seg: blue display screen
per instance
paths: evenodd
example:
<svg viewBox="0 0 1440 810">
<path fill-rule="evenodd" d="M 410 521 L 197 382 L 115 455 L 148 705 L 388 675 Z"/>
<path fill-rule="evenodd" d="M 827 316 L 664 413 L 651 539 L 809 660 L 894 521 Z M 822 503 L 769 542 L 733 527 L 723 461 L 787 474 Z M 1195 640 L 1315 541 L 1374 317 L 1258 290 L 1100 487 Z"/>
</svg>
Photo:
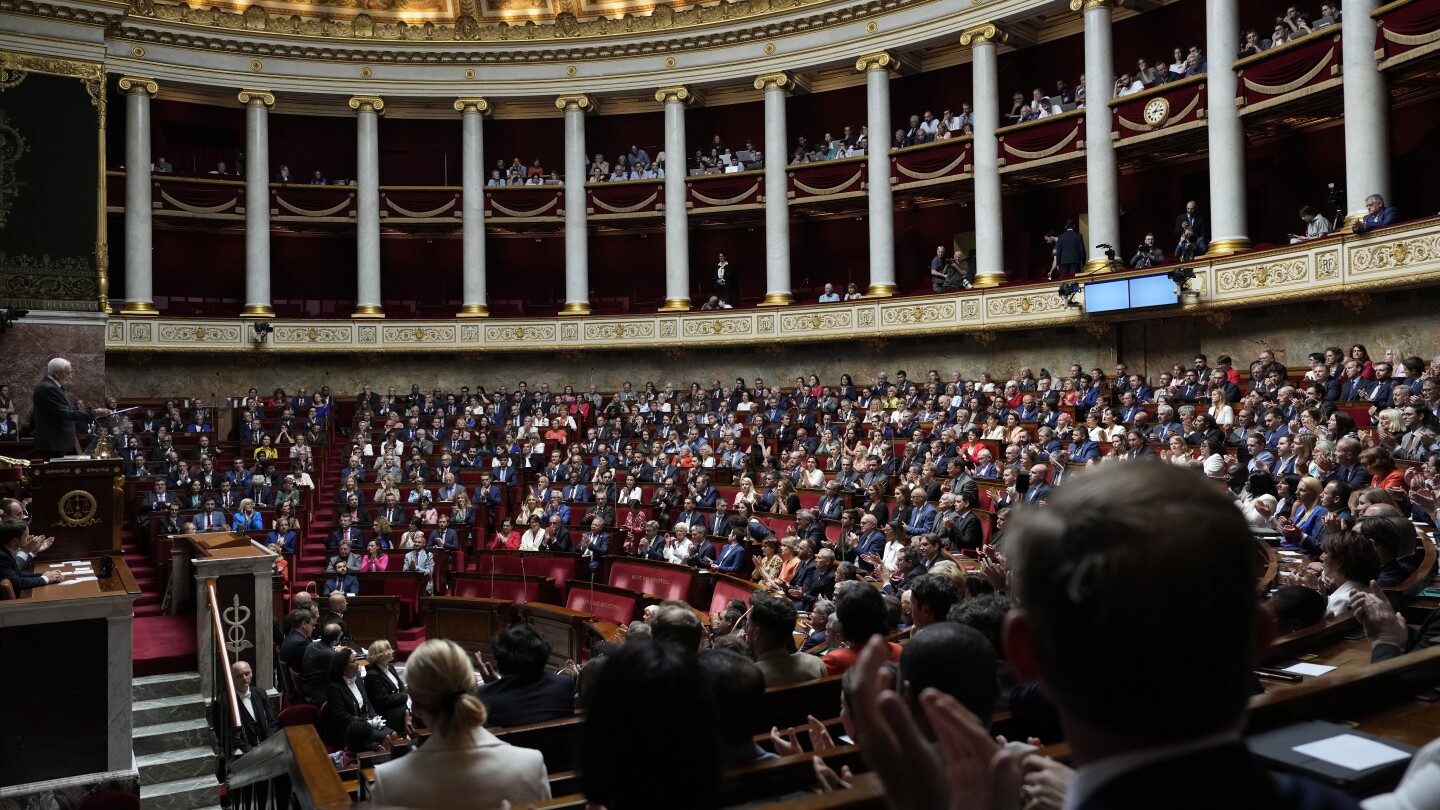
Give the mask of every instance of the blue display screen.
<svg viewBox="0 0 1440 810">
<path fill-rule="evenodd" d="M 1128 279 L 1092 282 L 1084 285 L 1085 307 L 1086 313 L 1102 313 L 1129 309 L 1176 305 L 1179 301 L 1173 281 L 1165 273 Z"/>
</svg>

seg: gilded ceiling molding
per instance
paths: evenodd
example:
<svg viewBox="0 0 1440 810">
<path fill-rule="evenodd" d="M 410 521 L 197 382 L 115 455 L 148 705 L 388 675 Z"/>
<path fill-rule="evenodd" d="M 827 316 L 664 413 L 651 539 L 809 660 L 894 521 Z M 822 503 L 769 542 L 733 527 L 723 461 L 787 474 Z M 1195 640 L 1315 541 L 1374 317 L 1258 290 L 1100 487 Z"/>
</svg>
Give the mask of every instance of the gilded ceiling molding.
<svg viewBox="0 0 1440 810">
<path fill-rule="evenodd" d="M 959 44 L 964 47 L 971 47 L 991 43 L 998 45 L 1004 44 L 1009 40 L 1009 35 L 995 23 L 986 23 L 968 29 L 961 33 L 959 40 Z"/>
<path fill-rule="evenodd" d="M 385 103 L 382 97 L 367 95 L 358 95 L 352 97 L 348 100 L 348 104 L 351 109 L 360 112 L 372 112 L 378 114 L 383 114 Z"/>
<path fill-rule="evenodd" d="M 696 100 L 696 94 L 689 88 L 682 85 L 660 87 L 656 92 L 655 97 L 656 101 L 664 103 L 680 103 L 688 106 Z"/>
<path fill-rule="evenodd" d="M 891 72 L 898 72 L 901 68 L 900 60 L 895 54 L 887 51 L 882 51 L 861 56 L 857 59 L 855 70 L 862 73 L 874 70 L 887 70 Z"/>
<path fill-rule="evenodd" d="M 570 94 L 557 97 L 555 101 L 556 107 L 563 111 L 577 110 L 593 112 L 596 109 L 594 101 L 587 95 L 583 94 Z"/>
<path fill-rule="evenodd" d="M 238 94 L 238 99 L 241 104 L 247 106 L 257 106 L 271 109 L 275 104 L 275 97 L 271 91 L 260 89 L 241 89 Z"/>
<path fill-rule="evenodd" d="M 696 4 L 678 8 L 660 3 L 647 13 L 626 12 L 615 17 L 599 15 L 592 19 L 580 19 L 572 11 L 562 10 L 552 19 L 518 19 L 510 21 L 475 14 L 474 4 L 462 3 L 453 23 L 429 21 L 412 23 L 375 17 L 363 11 L 350 18 L 301 16 L 297 14 L 273 13 L 256 4 L 239 12 L 210 6 L 158 3 L 148 0 L 130 0 L 129 18 L 222 30 L 281 34 L 311 38 L 372 40 L 426 43 L 493 41 L 542 41 L 631 36 L 683 29 L 725 26 L 745 19 L 777 18 L 797 10 L 814 7 L 818 12 L 805 18 L 783 20 L 786 28 L 815 28 L 847 23 L 858 17 L 878 16 L 899 7 L 927 4 L 936 0 L 894 0 L 881 4 L 864 3 L 836 9 L 834 0 L 726 0 L 706 5 Z M 694 48 L 693 32 L 672 41 L 675 50 Z M 771 36 L 780 20 L 776 19 L 757 27 Z M 726 33 L 726 41 L 733 41 L 733 31 Z"/>
<path fill-rule="evenodd" d="M 118 80 L 118 86 L 121 91 L 131 94 L 142 94 L 154 97 L 158 92 L 158 83 L 152 78 L 125 75 Z"/>
<path fill-rule="evenodd" d="M 784 72 L 775 72 L 758 76 L 754 81 L 754 89 L 766 91 L 776 89 L 788 91 L 794 88 L 794 80 Z"/>
<path fill-rule="evenodd" d="M 492 112 L 492 107 L 488 100 L 482 97 L 462 97 L 455 100 L 452 107 L 458 112 L 465 113 L 478 113 L 484 115 Z"/>
<path fill-rule="evenodd" d="M 1069 6 L 1072 11 L 1079 12 L 1083 12 L 1099 8 L 1122 8 L 1125 4 L 1125 0 L 1070 0 Z"/>
</svg>

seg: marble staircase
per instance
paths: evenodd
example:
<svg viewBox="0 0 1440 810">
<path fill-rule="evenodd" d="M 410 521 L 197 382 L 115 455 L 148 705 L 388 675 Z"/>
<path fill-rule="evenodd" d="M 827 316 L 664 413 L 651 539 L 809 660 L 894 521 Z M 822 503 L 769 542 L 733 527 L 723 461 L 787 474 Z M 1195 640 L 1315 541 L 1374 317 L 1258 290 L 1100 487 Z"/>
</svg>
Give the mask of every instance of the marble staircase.
<svg viewBox="0 0 1440 810">
<path fill-rule="evenodd" d="M 206 719 L 198 672 L 138 677 L 133 681 L 133 748 L 140 777 L 142 810 L 193 810 L 218 806 L 220 797 L 211 732 Z"/>
</svg>

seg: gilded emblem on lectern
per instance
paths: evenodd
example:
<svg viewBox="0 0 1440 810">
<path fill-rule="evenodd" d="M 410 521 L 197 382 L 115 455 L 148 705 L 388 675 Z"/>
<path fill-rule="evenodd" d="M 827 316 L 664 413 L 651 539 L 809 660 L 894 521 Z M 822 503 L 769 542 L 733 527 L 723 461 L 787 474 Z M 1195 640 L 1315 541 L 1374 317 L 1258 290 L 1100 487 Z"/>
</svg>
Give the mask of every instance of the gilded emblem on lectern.
<svg viewBox="0 0 1440 810">
<path fill-rule="evenodd" d="M 61 523 L 68 527 L 84 527 L 100 522 L 96 516 L 98 511 L 98 504 L 94 496 L 84 490 L 73 490 L 61 497 L 58 506 L 57 512 Z"/>
</svg>

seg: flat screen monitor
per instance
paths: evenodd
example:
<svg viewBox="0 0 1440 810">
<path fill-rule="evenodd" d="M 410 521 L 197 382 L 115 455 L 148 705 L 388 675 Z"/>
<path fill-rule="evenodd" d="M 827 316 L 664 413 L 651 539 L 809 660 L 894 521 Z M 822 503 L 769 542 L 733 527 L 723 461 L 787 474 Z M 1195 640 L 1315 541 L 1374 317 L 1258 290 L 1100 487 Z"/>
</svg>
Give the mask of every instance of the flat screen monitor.
<svg viewBox="0 0 1440 810">
<path fill-rule="evenodd" d="M 1099 313 L 1141 308 L 1177 305 L 1179 301 L 1173 281 L 1165 273 L 1127 279 L 1091 282 L 1084 285 L 1085 309 L 1086 313 Z"/>
<path fill-rule="evenodd" d="M 1129 279 L 1129 307 L 1134 308 L 1175 305 L 1179 303 L 1174 282 L 1166 275 L 1156 275 Z"/>
<path fill-rule="evenodd" d="M 1129 308 L 1129 285 L 1127 280 L 1092 282 L 1084 285 L 1084 308 L 1087 313 L 1111 312 Z"/>
</svg>

